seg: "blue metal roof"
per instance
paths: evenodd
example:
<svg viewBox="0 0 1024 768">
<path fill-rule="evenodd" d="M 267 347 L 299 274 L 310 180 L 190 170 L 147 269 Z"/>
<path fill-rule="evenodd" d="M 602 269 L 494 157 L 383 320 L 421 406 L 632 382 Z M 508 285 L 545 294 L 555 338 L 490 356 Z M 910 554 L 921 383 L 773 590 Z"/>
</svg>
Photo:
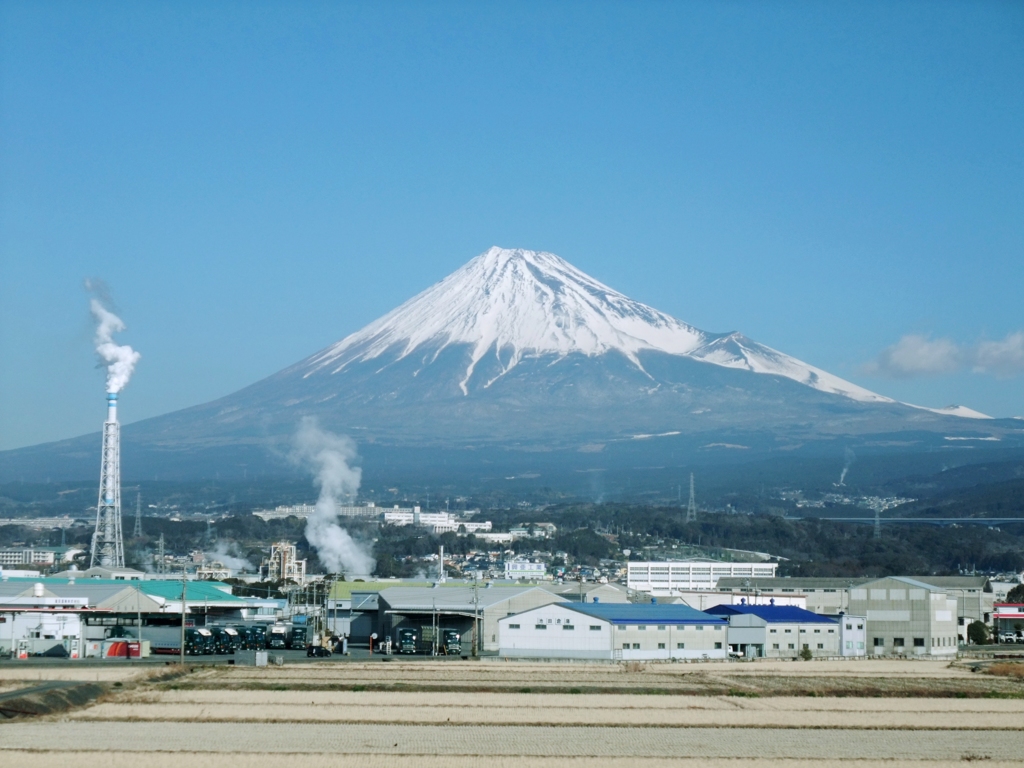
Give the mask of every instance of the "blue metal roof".
<svg viewBox="0 0 1024 768">
<path fill-rule="evenodd" d="M 733 604 L 735 605 L 720 605 L 707 609 L 707 613 L 722 616 L 727 616 L 743 614 L 754 615 L 769 623 L 837 623 L 834 619 L 794 606 Z"/>
<path fill-rule="evenodd" d="M 640 604 L 620 603 L 559 603 L 558 606 L 608 621 L 614 624 L 699 624 L 714 625 L 728 623 L 723 619 L 681 604 L 668 604 L 664 605 L 649 603 Z"/>
</svg>

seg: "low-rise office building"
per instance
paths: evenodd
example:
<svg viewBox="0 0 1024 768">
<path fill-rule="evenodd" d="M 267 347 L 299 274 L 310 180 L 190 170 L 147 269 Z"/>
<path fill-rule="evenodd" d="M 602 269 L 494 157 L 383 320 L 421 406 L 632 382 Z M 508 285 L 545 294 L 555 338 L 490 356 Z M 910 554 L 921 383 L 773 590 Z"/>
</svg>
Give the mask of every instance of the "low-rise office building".
<svg viewBox="0 0 1024 768">
<path fill-rule="evenodd" d="M 1014 603 L 995 603 L 993 615 L 994 634 L 999 642 L 1009 642 L 1012 636 L 1012 642 L 1019 642 L 1024 641 L 1024 604 Z"/>
<path fill-rule="evenodd" d="M 803 651 L 809 651 L 814 657 L 833 657 L 841 655 L 840 627 L 837 620 L 793 606 L 767 605 L 751 605 L 742 603 L 737 605 L 720 605 L 710 608 L 706 613 L 728 619 L 729 625 L 728 634 L 730 650 L 748 658 L 798 658 Z"/>
<path fill-rule="evenodd" d="M 721 578 L 762 579 L 775 577 L 777 564 L 768 562 L 727 562 L 700 560 L 680 561 L 648 562 L 629 562 L 627 566 L 627 586 L 631 589 L 657 596 L 668 596 L 681 591 L 714 590 Z"/>
<path fill-rule="evenodd" d="M 499 655 L 510 657 L 599 659 L 618 660 L 725 659 L 727 655 L 727 621 L 681 605 L 590 603 L 556 603 L 498 619 Z"/>
</svg>

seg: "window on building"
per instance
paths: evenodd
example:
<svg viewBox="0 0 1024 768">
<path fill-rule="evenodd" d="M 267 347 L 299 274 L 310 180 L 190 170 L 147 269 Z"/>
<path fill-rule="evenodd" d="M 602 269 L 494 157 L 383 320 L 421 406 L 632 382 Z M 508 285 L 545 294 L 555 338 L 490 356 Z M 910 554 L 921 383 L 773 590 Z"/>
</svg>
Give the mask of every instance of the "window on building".
<svg viewBox="0 0 1024 768">
<path fill-rule="evenodd" d="M 791 629 L 786 629 L 785 628 L 784 633 L 789 634 L 793 633 Z"/>
<path fill-rule="evenodd" d="M 722 643 L 720 642 L 716 642 L 714 643 L 714 647 L 717 651 L 718 650 L 722 649 Z"/>
<path fill-rule="evenodd" d="M 914 638 L 914 646 L 917 647 L 923 647 L 925 646 L 925 642 L 924 638 Z"/>
<path fill-rule="evenodd" d="M 723 627 L 720 625 L 716 625 L 714 628 L 715 631 L 722 631 Z"/>
<path fill-rule="evenodd" d="M 808 650 L 809 648 L 809 644 L 803 644 L 803 650 Z"/>
<path fill-rule="evenodd" d="M 771 634 L 777 634 L 777 629 L 770 629 L 769 632 Z"/>
<path fill-rule="evenodd" d="M 641 631 L 645 631 L 647 628 L 647 626 L 645 625 L 638 625 L 637 629 Z"/>
<path fill-rule="evenodd" d="M 664 625 L 658 625 L 657 628 L 658 631 L 664 631 L 666 628 L 666 626 Z"/>
<path fill-rule="evenodd" d="M 847 623 L 845 628 L 848 630 L 852 630 L 853 629 L 853 625 L 851 623 Z"/>
<path fill-rule="evenodd" d="M 835 630 L 833 629 L 829 629 L 828 632 L 830 634 L 834 634 L 835 632 Z"/>
<path fill-rule="evenodd" d="M 821 630 L 820 629 L 816 629 L 812 631 L 814 632 L 812 633 L 816 634 L 820 634 L 821 632 Z"/>
<path fill-rule="evenodd" d="M 884 647 L 885 643 L 884 642 L 884 638 L 880 638 L 876 637 L 877 638 L 873 638 L 873 643 L 874 647 Z"/>
<path fill-rule="evenodd" d="M 601 625 L 590 625 L 589 628 L 590 631 L 601 631 Z"/>
<path fill-rule="evenodd" d="M 779 644 L 777 643 L 772 645 L 773 650 L 779 650 Z"/>
<path fill-rule="evenodd" d="M 857 629 L 859 630 L 863 630 L 864 629 L 864 625 L 862 623 L 858 623 L 857 625 Z"/>
<path fill-rule="evenodd" d="M 569 630 L 571 631 L 575 629 L 574 625 L 569 624 L 566 624 L 562 625 L 563 630 Z"/>
<path fill-rule="evenodd" d="M 894 639 L 893 643 L 894 647 L 902 647 L 905 645 L 904 640 L 904 638 L 894 638 Z"/>
<path fill-rule="evenodd" d="M 791 650 L 795 650 L 795 644 L 791 643 L 789 644 L 788 645 L 788 649 Z"/>
<path fill-rule="evenodd" d="M 535 626 L 535 629 L 540 630 L 546 630 L 546 625 L 544 624 L 540 624 L 540 623 Z"/>
<path fill-rule="evenodd" d="M 626 650 L 630 649 L 630 643 L 623 643 L 622 646 L 623 649 Z"/>
<path fill-rule="evenodd" d="M 824 649 L 824 645 L 822 643 L 818 643 L 817 645 L 817 649 L 821 650 Z"/>
<path fill-rule="evenodd" d="M 509 629 L 520 629 L 520 624 L 510 624 L 508 625 Z"/>
<path fill-rule="evenodd" d="M 633 642 L 632 647 L 635 650 L 639 650 L 640 648 L 640 644 L 638 643 L 634 643 Z"/>
<path fill-rule="evenodd" d="M 865 646 L 864 642 L 860 641 L 858 641 L 857 644 L 857 648 L 859 649 L 863 649 L 866 647 Z"/>
<path fill-rule="evenodd" d="M 681 642 L 677 643 L 677 644 L 676 648 L 681 650 L 685 649 L 685 643 Z"/>
<path fill-rule="evenodd" d="M 853 645 L 852 641 L 846 641 L 845 645 L 846 649 L 851 650 L 852 650 L 853 646 Z"/>
<path fill-rule="evenodd" d="M 694 628 L 698 631 L 703 631 L 704 627 L 703 625 L 698 625 Z"/>
<path fill-rule="evenodd" d="M 664 650 L 666 647 L 665 643 L 658 643 L 658 649 L 660 650 Z"/>
</svg>

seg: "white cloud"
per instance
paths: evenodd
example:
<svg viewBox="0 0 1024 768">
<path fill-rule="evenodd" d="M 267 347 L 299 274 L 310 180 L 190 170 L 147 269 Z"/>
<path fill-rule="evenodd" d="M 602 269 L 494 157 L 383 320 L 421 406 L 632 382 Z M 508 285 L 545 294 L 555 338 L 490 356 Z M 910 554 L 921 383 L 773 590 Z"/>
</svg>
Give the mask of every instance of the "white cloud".
<svg viewBox="0 0 1024 768">
<path fill-rule="evenodd" d="M 904 378 L 953 372 L 963 367 L 963 351 L 956 343 L 948 339 L 939 339 L 933 340 L 923 335 L 905 335 L 895 344 L 885 349 L 872 364 L 868 365 L 868 371 L 896 378 Z"/>
<path fill-rule="evenodd" d="M 882 351 L 876 360 L 866 366 L 866 372 L 895 378 L 907 378 L 943 374 L 966 370 L 1004 377 L 1024 373 L 1024 330 L 1007 334 L 1004 340 L 990 341 L 984 340 L 972 345 L 961 345 L 950 339 L 944 338 L 933 339 L 924 335 L 911 334 L 904 336 L 895 344 Z"/>
<path fill-rule="evenodd" d="M 1024 330 L 1009 334 L 1005 339 L 998 341 L 984 341 L 978 344 L 974 357 L 973 366 L 976 371 L 991 373 L 998 376 L 1011 376 L 1024 372 Z"/>
</svg>

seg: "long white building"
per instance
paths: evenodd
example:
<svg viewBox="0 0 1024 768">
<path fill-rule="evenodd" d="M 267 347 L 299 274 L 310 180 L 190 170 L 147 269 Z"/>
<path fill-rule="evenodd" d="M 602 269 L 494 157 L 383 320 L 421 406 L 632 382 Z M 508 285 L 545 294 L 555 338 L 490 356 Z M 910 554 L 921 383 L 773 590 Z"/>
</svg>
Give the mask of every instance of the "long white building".
<svg viewBox="0 0 1024 768">
<path fill-rule="evenodd" d="M 657 596 L 671 596 L 683 591 L 714 590 L 720 578 L 771 578 L 775 576 L 778 564 L 769 562 L 726 562 L 699 560 L 648 562 L 629 562 L 627 570 L 627 586 L 631 589 Z"/>
<path fill-rule="evenodd" d="M 498 619 L 498 653 L 503 657 L 563 658 L 625 660 L 726 659 L 728 651 L 728 622 L 724 618 L 697 611 L 684 605 L 637 604 L 621 603 L 554 603 Z"/>
</svg>

